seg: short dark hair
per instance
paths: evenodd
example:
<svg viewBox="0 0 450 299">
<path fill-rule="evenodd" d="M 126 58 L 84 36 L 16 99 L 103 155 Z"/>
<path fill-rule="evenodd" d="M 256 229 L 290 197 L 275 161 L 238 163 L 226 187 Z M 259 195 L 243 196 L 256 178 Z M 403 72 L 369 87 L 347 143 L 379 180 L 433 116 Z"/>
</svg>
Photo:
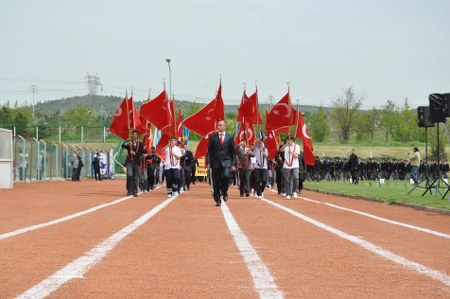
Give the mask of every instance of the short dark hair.
<svg viewBox="0 0 450 299">
<path fill-rule="evenodd" d="M 137 133 L 139 134 L 139 131 L 135 129 L 133 129 L 132 132 L 132 134 Z"/>
<path fill-rule="evenodd" d="M 414 152 L 419 152 L 419 149 L 416 147 L 414 147 Z"/>
</svg>

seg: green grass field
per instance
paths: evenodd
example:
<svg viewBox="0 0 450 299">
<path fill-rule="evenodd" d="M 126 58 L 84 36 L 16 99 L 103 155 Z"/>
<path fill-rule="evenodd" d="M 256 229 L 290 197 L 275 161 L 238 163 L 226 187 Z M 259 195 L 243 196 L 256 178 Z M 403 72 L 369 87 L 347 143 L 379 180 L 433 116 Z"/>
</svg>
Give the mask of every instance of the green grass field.
<svg viewBox="0 0 450 299">
<path fill-rule="evenodd" d="M 443 188 L 440 189 L 442 195 L 436 195 L 435 188 L 430 196 L 429 192 L 423 196 L 422 195 L 425 190 L 424 188 L 417 188 L 408 195 L 407 193 L 414 187 L 408 181 L 390 181 L 384 184 L 378 185 L 375 181 L 371 181 L 371 186 L 368 181 L 364 181 L 357 185 L 353 185 L 348 182 L 337 182 L 323 181 L 321 182 L 304 182 L 304 188 L 311 190 L 317 190 L 323 192 L 332 192 L 376 199 L 383 201 L 389 204 L 403 203 L 408 204 L 414 204 L 443 209 L 450 210 L 450 191 L 447 195 L 445 199 L 441 199 L 446 190 Z M 423 183 L 419 186 L 424 186 L 424 181 Z"/>
</svg>

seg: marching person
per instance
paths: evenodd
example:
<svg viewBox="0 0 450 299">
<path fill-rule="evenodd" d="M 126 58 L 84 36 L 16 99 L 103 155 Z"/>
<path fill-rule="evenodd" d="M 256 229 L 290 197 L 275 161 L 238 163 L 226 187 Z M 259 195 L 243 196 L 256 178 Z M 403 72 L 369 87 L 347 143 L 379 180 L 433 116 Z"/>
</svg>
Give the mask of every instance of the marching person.
<svg viewBox="0 0 450 299">
<path fill-rule="evenodd" d="M 250 150 L 247 146 L 247 139 L 242 139 L 240 143 L 236 146 L 235 150 L 237 157 L 238 162 L 239 184 L 240 196 L 243 197 L 244 195 L 249 198 L 250 192 L 250 183 L 251 167 L 251 163 L 250 158 L 254 156 L 254 152 Z"/>
<path fill-rule="evenodd" d="M 254 166 L 255 178 L 255 185 L 256 193 L 258 198 L 263 198 L 263 193 L 267 183 L 268 161 L 267 163 L 268 151 L 264 146 L 263 139 L 257 138 L 255 144 L 255 154 L 256 162 Z"/>
<path fill-rule="evenodd" d="M 185 153 L 182 159 L 183 162 L 182 165 L 184 171 L 185 177 L 185 183 L 187 190 L 190 190 L 190 187 L 193 169 L 195 163 L 195 159 L 193 153 L 188 149 L 186 149 Z"/>
<path fill-rule="evenodd" d="M 293 135 L 289 135 L 287 139 L 286 143 L 281 149 L 284 153 L 284 162 L 283 167 L 284 181 L 285 185 L 284 190 L 286 194 L 286 199 L 297 198 L 298 183 L 299 175 L 299 164 L 300 146 L 293 142 L 295 139 Z"/>
<path fill-rule="evenodd" d="M 225 120 L 220 120 L 218 123 L 218 132 L 211 135 L 206 156 L 206 165 L 210 167 L 212 170 L 213 196 L 217 206 L 221 206 L 221 199 L 220 197 L 222 194 L 224 202 L 228 200 L 228 190 L 231 174 L 235 169 L 234 165 L 236 161 L 234 143 L 234 138 L 225 132 L 226 128 L 226 124 Z"/>
<path fill-rule="evenodd" d="M 139 184 L 140 170 L 140 165 L 141 157 L 145 152 L 144 144 L 137 139 L 139 134 L 137 130 L 133 130 L 131 139 L 122 144 L 122 148 L 125 148 L 128 152 L 125 164 L 126 168 L 127 176 L 127 184 L 126 182 L 127 190 L 127 195 L 132 195 L 137 198 L 137 192 Z"/>
<path fill-rule="evenodd" d="M 165 154 L 164 174 L 166 179 L 166 185 L 167 193 L 168 197 L 175 196 L 178 194 L 180 185 L 180 161 L 182 154 L 181 149 L 177 145 L 177 141 L 175 137 L 170 137 L 169 144 L 164 148 Z"/>
<path fill-rule="evenodd" d="M 146 190 L 149 191 L 154 189 L 155 183 L 155 178 L 156 170 L 159 166 L 161 160 L 155 153 L 155 147 L 152 147 L 150 152 L 146 157 L 147 178 L 147 185 Z"/>
</svg>

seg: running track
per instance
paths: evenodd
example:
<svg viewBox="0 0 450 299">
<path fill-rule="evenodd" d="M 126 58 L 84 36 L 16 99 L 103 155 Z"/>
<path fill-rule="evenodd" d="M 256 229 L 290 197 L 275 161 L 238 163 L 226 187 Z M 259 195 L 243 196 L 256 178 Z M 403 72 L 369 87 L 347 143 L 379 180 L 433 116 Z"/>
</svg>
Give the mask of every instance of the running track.
<svg viewBox="0 0 450 299">
<path fill-rule="evenodd" d="M 309 192 L 304 192 L 301 198 L 288 201 L 269 191 L 265 191 L 265 199 L 241 198 L 235 187 L 230 187 L 230 200 L 220 208 L 214 206 L 208 185 L 199 183 L 177 197 L 167 199 L 163 187 L 137 197 L 124 197 L 124 180 L 98 182 L 87 180 L 81 182 L 45 182 L 16 185 L 13 190 L 0 190 L 0 298 L 41 298 L 46 297 L 69 298 L 322 298 L 450 298 L 450 217 L 401 207 Z"/>
</svg>

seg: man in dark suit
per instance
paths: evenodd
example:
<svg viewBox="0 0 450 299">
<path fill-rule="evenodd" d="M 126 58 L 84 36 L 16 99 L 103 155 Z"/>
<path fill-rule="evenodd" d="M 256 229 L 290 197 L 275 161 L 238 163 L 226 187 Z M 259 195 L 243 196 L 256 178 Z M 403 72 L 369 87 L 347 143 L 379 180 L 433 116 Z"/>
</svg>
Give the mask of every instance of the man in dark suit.
<svg viewBox="0 0 450 299">
<path fill-rule="evenodd" d="M 228 201 L 228 189 L 231 175 L 235 168 L 236 159 L 234 145 L 234 137 L 225 132 L 226 128 L 226 124 L 225 120 L 220 120 L 218 123 L 218 132 L 211 135 L 206 157 L 206 163 L 212 171 L 213 189 L 214 194 L 213 195 L 216 202 L 216 206 L 221 206 L 221 200 L 220 195 L 222 195 L 224 201 Z"/>
<path fill-rule="evenodd" d="M 125 164 L 127 173 L 127 180 L 126 184 L 128 193 L 126 195 L 132 195 L 137 197 L 137 192 L 139 184 L 140 166 L 141 156 L 145 154 L 145 149 L 143 143 L 138 140 L 138 131 L 133 129 L 132 134 L 132 138 L 122 145 L 128 152 Z"/>
</svg>

